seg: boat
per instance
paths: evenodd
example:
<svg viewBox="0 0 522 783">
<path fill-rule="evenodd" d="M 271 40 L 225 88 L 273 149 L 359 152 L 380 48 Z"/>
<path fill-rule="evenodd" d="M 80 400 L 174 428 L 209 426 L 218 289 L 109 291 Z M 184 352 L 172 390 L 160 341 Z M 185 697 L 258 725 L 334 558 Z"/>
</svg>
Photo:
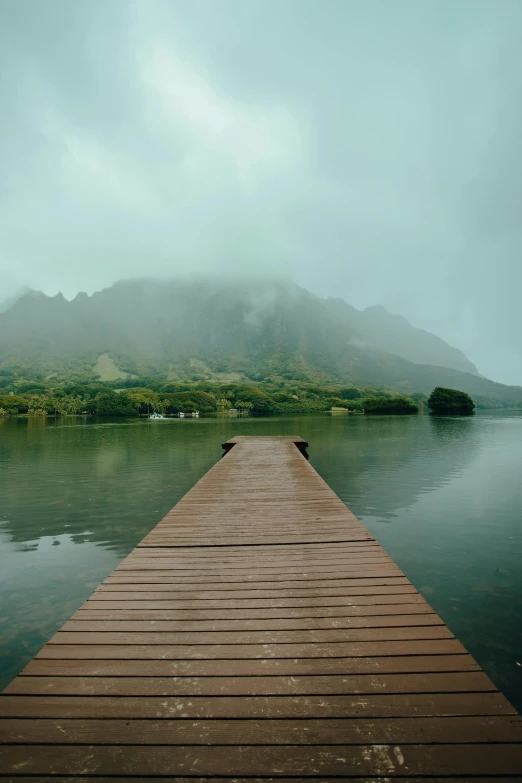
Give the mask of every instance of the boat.
<svg viewBox="0 0 522 783">
<path fill-rule="evenodd" d="M 151 419 L 156 420 L 160 419 L 164 419 L 166 418 L 162 415 L 158 413 L 154 412 L 148 417 Z"/>
</svg>

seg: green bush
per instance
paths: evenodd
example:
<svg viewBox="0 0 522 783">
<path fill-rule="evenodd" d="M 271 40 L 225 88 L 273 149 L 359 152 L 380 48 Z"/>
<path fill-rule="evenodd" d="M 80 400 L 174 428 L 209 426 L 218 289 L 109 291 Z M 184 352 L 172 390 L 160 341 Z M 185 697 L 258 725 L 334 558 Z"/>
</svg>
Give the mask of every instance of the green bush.
<svg viewBox="0 0 522 783">
<path fill-rule="evenodd" d="M 119 394 L 109 391 L 105 391 L 97 394 L 93 399 L 89 400 L 86 406 L 86 410 L 90 413 L 94 413 L 98 415 L 120 416 L 121 415 L 135 415 L 136 409 L 131 399 L 124 393 Z"/>
<path fill-rule="evenodd" d="M 355 387 L 343 387 L 338 391 L 340 392 L 339 396 L 345 400 L 353 400 L 361 398 L 361 391 Z"/>
<path fill-rule="evenodd" d="M 2 395 L 0 398 L 0 407 L 4 408 L 9 413 L 26 413 L 29 405 L 29 400 L 28 398 L 16 395 Z"/>
<path fill-rule="evenodd" d="M 267 413 L 273 410 L 274 407 L 272 399 L 267 393 L 257 387 L 245 386 L 241 386 L 238 394 L 236 398 L 236 407 L 239 407 L 241 401 L 247 401 L 253 404 L 252 410 L 257 413 Z"/>
<path fill-rule="evenodd" d="M 352 400 L 342 399 L 334 396 L 331 400 L 331 404 L 332 408 L 352 409 Z"/>
<path fill-rule="evenodd" d="M 382 396 L 378 397 L 367 397 L 362 400 L 362 404 L 365 414 L 413 414 L 418 413 L 418 406 L 409 398 L 397 396 L 398 397 L 387 397 Z"/>
<path fill-rule="evenodd" d="M 436 414 L 470 415 L 474 412 L 475 404 L 473 400 L 467 393 L 457 390 L 440 387 L 436 387 L 431 393 L 427 403 L 432 412 Z"/>
</svg>

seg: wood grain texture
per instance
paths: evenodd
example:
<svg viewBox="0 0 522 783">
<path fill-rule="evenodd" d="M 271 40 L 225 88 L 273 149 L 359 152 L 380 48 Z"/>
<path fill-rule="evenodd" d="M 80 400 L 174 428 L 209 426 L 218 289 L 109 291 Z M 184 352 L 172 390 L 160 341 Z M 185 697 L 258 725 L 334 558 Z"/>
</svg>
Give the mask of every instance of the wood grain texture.
<svg viewBox="0 0 522 783">
<path fill-rule="evenodd" d="M 333 777 L 322 775 L 318 776 L 308 776 L 302 779 L 319 783 L 391 783 L 452 783 L 505 783 L 516 780 L 513 776 L 484 775 L 479 777 L 471 776 L 422 776 L 394 777 L 370 776 L 339 776 Z M 275 783 L 296 783 L 300 778 L 250 776 L 246 777 L 238 776 L 224 778 L 215 775 L 202 777 L 198 774 L 187 777 L 182 775 L 154 777 L 138 774 L 133 776 L 132 780 L 138 780 L 144 783 Z M 8 775 L 1 779 L 9 783 L 86 783 L 129 783 L 129 777 L 111 776 L 94 776 L 84 777 L 56 775 L 48 776 L 12 776 Z"/>
<path fill-rule="evenodd" d="M 522 719 L 398 567 L 314 470 L 301 451 L 307 446 L 299 437 L 235 438 L 226 444 L 227 452 L 105 580 L 0 696 L 0 779 L 7 781 L 42 783 L 120 783 L 131 780 L 186 783 L 295 783 L 299 781 L 369 783 L 452 783 L 522 779 Z"/>
<path fill-rule="evenodd" d="M 296 720 L 161 720 L 72 720 L 36 719 L 31 723 L 22 719 L 7 719 L 3 721 L 0 743 L 8 744 L 55 744 L 194 745 L 246 745 L 327 744 L 396 743 L 414 744 L 423 743 L 475 743 L 479 735 L 487 742 L 514 743 L 522 741 L 522 718 L 509 716 L 461 717 L 329 720 L 311 719 L 306 721 Z"/>
<path fill-rule="evenodd" d="M 300 745 L 272 746 L 127 746 L 13 745 L 0 746 L 0 764 L 4 768 L 22 767 L 25 773 L 37 773 L 91 775 L 95 774 L 162 775 L 198 774 L 234 776 L 239 775 L 297 776 L 301 778 L 324 775 L 355 775 L 376 774 L 387 776 L 403 771 L 411 775 L 427 773 L 471 775 L 490 774 L 506 775 L 522 767 L 522 747 L 521 743 L 485 744 L 432 744 L 391 746 L 387 744 L 304 746 Z"/>
<path fill-rule="evenodd" d="M 515 710 L 503 696 L 497 692 L 476 693 L 398 694 L 370 694 L 358 697 L 343 695 L 323 696 L 243 696 L 187 697 L 129 696 L 124 698 L 115 696 L 47 696 L 3 695 L 0 701 L 0 717 L 19 718 L 117 718 L 130 720 L 138 718 L 169 719 L 248 719 L 285 718 L 298 719 L 321 718 L 364 718 L 471 716 L 517 715 Z"/>
</svg>

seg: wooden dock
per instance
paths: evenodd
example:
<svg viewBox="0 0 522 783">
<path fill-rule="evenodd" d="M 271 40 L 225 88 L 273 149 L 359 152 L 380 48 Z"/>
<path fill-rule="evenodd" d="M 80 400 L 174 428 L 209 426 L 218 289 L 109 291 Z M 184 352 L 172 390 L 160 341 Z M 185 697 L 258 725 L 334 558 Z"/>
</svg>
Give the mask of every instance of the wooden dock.
<svg viewBox="0 0 522 783">
<path fill-rule="evenodd" d="M 306 445 L 300 438 L 238 437 L 224 445 L 228 452 L 194 487 L 115 570 L 0 696 L 0 778 L 22 783 L 157 781 L 239 783 L 315 781 L 429 782 L 522 780 L 522 719 L 385 552 L 300 453 Z"/>
</svg>

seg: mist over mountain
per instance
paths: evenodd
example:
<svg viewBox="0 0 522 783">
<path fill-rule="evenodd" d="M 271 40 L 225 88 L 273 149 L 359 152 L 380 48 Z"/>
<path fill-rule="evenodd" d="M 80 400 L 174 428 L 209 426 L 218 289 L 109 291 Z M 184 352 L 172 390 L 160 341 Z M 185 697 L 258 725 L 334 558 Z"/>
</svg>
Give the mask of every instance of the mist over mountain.
<svg viewBox="0 0 522 783">
<path fill-rule="evenodd" d="M 32 293 L 32 289 L 28 286 L 16 286 L 10 290 L 8 289 L 7 293 L 0 293 L 0 314 L 10 309 L 23 295 Z"/>
<path fill-rule="evenodd" d="M 479 376 L 474 365 L 457 349 L 379 306 L 360 311 L 340 299 L 323 299 L 286 280 L 183 280 L 123 280 L 90 296 L 82 292 L 69 302 L 60 293 L 52 298 L 34 290 L 21 296 L 6 312 L 0 314 L 0 370 L 24 377 L 88 380 L 159 376 L 172 380 L 263 380 L 269 377 L 324 383 L 352 383 L 356 385 L 393 388 L 406 393 L 416 391 L 428 392 L 436 385 L 455 386 L 471 393 L 502 400 L 522 397 L 522 390 L 491 382 Z"/>
<path fill-rule="evenodd" d="M 392 314 L 381 305 L 370 306 L 361 311 L 347 304 L 344 300 L 328 298 L 326 301 L 330 309 L 355 330 L 368 347 L 390 353 L 416 363 L 440 366 L 478 375 L 476 366 L 466 358 L 463 352 L 453 347 L 437 336 L 414 326 L 404 316 Z"/>
</svg>

